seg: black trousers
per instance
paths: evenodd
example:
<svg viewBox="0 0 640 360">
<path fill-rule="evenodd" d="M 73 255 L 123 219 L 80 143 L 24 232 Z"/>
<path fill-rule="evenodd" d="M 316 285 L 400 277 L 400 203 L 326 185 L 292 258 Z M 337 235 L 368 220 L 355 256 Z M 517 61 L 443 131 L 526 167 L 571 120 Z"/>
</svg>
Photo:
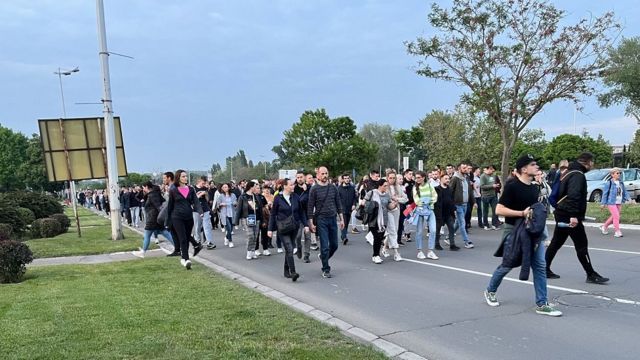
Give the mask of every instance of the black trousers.
<svg viewBox="0 0 640 360">
<path fill-rule="evenodd" d="M 267 250 L 269 246 L 271 239 L 268 235 L 268 226 L 264 227 L 263 227 L 261 223 L 260 234 L 260 241 L 256 241 L 256 243 L 255 250 L 259 250 L 260 244 L 262 244 L 262 246 L 263 250 Z"/>
<path fill-rule="evenodd" d="M 555 227 L 554 233 L 551 242 L 546 251 L 545 257 L 547 269 L 550 269 L 553 260 L 558 250 L 562 247 L 569 236 L 571 237 L 575 247 L 576 254 L 587 276 L 594 274 L 595 270 L 593 269 L 588 251 L 588 241 L 583 223 L 579 222 L 577 226 L 573 228 Z M 569 218 L 561 218 L 556 215 L 556 222 L 569 222 Z"/>
<path fill-rule="evenodd" d="M 436 217 L 436 231 L 435 244 L 440 246 L 440 241 L 441 235 L 440 231 L 442 227 L 446 225 L 448 230 L 449 245 L 450 247 L 455 245 L 454 238 L 455 234 L 454 227 L 454 218 L 451 216 L 447 216 L 445 217 Z"/>
<path fill-rule="evenodd" d="M 173 226 L 172 224 L 169 228 L 173 240 L 174 246 L 174 253 L 180 253 L 180 243 L 178 235 Z"/>
<path fill-rule="evenodd" d="M 285 251 L 284 272 L 285 276 L 286 275 L 292 274 L 296 272 L 295 267 L 295 263 L 293 255 L 293 250 L 295 239 L 297 235 L 297 229 L 296 231 L 288 234 L 279 234 L 281 241 Z"/>
<path fill-rule="evenodd" d="M 473 206 L 475 202 L 475 199 L 472 197 L 470 197 L 468 203 L 467 202 L 467 207 L 465 215 L 465 225 L 467 229 L 471 228 L 471 221 Z"/>
<path fill-rule="evenodd" d="M 373 244 L 373 256 L 379 256 L 385 235 L 385 231 L 380 231 L 379 232 L 378 227 L 370 227 L 369 230 L 370 230 L 372 234 L 374 239 Z"/>
<path fill-rule="evenodd" d="M 397 236 L 397 240 L 399 244 L 402 240 L 402 236 L 404 231 L 404 222 L 406 218 L 404 214 L 404 212 L 406 209 L 406 205 L 404 204 L 400 204 L 400 211 L 398 227 Z"/>
<path fill-rule="evenodd" d="M 189 242 L 195 247 L 199 245 L 191 235 L 194 224 L 193 218 L 192 217 L 188 219 L 182 219 L 172 218 L 172 224 L 180 243 L 180 250 L 182 259 L 187 260 L 189 259 Z"/>
<path fill-rule="evenodd" d="M 349 229 L 350 222 L 351 220 L 351 216 L 352 212 L 349 210 L 350 211 L 345 211 L 343 214 L 344 223 L 345 223 L 344 227 L 344 231 L 341 231 L 341 240 L 343 240 L 347 237 L 346 234 L 348 233 Z"/>
</svg>

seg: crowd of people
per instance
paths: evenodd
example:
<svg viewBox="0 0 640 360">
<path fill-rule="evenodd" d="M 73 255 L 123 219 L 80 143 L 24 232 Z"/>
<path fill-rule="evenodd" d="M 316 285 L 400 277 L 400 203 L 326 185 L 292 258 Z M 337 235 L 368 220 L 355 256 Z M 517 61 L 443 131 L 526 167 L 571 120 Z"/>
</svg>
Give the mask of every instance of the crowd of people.
<svg viewBox="0 0 640 360">
<path fill-rule="evenodd" d="M 371 261 L 381 265 L 386 258 L 402 261 L 401 248 L 408 249 L 409 242 L 415 242 L 416 259 L 439 260 L 438 253 L 447 247 L 450 251 L 471 250 L 475 247 L 470 234 L 472 209 L 476 208 L 477 228 L 486 231 L 503 230 L 501 247 L 498 254 L 504 257 L 483 294 L 488 305 L 499 306 L 496 293 L 503 277 L 514 267 L 522 265 L 521 278 L 532 269 L 537 313 L 559 317 L 562 313 L 547 303 L 546 281 L 560 277 L 550 269 L 553 259 L 568 237 L 572 237 L 578 259 L 586 274 L 588 283 L 603 284 L 610 280 L 594 271 L 588 251 L 588 242 L 583 224 L 586 210 L 586 181 L 584 175 L 593 165 L 593 155 L 584 152 L 575 162 L 562 161 L 556 170 L 555 163 L 547 174 L 540 170 L 533 156 L 527 155 L 519 158 L 511 175 L 503 185 L 493 165 L 478 167 L 466 162 L 435 168 L 428 172 L 406 169 L 400 173 L 393 169 L 386 169 L 383 174 L 373 169 L 355 185 L 349 173 L 330 179 L 328 167 L 320 166 L 313 173 L 297 172 L 295 179 L 253 180 L 216 184 L 203 177 L 190 186 L 185 170 L 164 173 L 162 184 L 147 183 L 121 190 L 120 200 L 123 222 L 145 229 L 142 248 L 133 254 L 143 258 L 153 237 L 158 243 L 160 234 L 174 245 L 170 256 L 180 256 L 183 267 L 191 269 L 189 246 L 196 257 L 202 249 L 217 249 L 214 232 L 219 229 L 223 232 L 225 247 L 234 247 L 237 232 L 246 238 L 246 260 L 252 260 L 275 253 L 284 253 L 283 275 L 295 282 L 298 278 L 294 256 L 306 263 L 310 262 L 311 251 L 319 250 L 322 277 L 333 277 L 330 262 L 340 244 L 349 245 L 349 234 L 366 232 L 366 238 L 372 246 Z M 603 198 L 603 206 L 611 210 L 611 218 L 600 228 L 604 234 L 612 223 L 618 236 L 622 236 L 619 227 L 620 205 L 628 198 L 618 171 L 612 171 L 612 180 Z M 104 191 L 81 192 L 81 204 L 109 212 L 108 199 Z M 550 237 L 546 222 L 548 211 L 553 211 L 556 222 L 554 233 Z"/>
</svg>

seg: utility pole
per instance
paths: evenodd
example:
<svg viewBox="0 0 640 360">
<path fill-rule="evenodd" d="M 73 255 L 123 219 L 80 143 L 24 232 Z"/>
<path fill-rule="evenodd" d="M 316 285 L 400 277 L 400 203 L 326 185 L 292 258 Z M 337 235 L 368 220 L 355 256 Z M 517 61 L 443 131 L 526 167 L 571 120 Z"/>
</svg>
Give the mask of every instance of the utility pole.
<svg viewBox="0 0 640 360">
<path fill-rule="evenodd" d="M 99 54 L 103 81 L 103 109 L 105 129 L 105 137 L 108 180 L 112 240 L 120 240 L 124 238 L 120 219 L 120 208 L 118 178 L 118 168 L 116 150 L 115 129 L 111 96 L 109 66 L 109 53 L 107 49 L 106 31 L 104 13 L 104 7 L 103 0 L 96 0 L 98 37 L 100 48 Z"/>
</svg>

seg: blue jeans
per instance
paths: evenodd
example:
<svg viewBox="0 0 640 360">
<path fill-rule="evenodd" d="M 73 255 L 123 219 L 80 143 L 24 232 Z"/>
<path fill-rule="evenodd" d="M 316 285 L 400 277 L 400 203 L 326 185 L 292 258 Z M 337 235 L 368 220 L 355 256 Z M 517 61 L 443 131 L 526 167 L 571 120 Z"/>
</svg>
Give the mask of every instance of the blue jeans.
<svg viewBox="0 0 640 360">
<path fill-rule="evenodd" d="M 168 230 L 164 229 L 162 230 L 145 230 L 144 234 L 143 247 L 143 251 L 147 251 L 149 247 L 150 241 L 152 234 L 156 235 L 157 238 L 158 234 L 162 235 L 170 241 L 175 246 L 171 233 Z"/>
<path fill-rule="evenodd" d="M 225 227 L 226 235 L 226 239 L 230 242 L 232 242 L 232 236 L 233 226 L 232 222 L 233 218 L 231 217 L 226 217 Z"/>
<path fill-rule="evenodd" d="M 329 265 L 329 260 L 338 249 L 338 227 L 336 217 L 317 217 L 317 230 L 320 240 L 320 257 L 322 264 L 322 272 L 329 272 L 331 269 Z"/>
<path fill-rule="evenodd" d="M 468 243 L 469 241 L 468 235 L 466 229 L 466 225 L 465 218 L 467 207 L 468 204 L 464 203 L 466 204 L 456 205 L 456 218 L 455 231 L 460 230 L 464 243 Z"/>
<path fill-rule="evenodd" d="M 544 238 L 542 238 L 534 250 L 531 266 L 532 270 L 536 305 L 540 306 L 548 303 L 547 294 L 546 263 L 545 258 Z M 504 277 L 509 273 L 512 268 L 504 267 L 502 264 L 497 267 L 492 276 L 486 291 L 492 292 L 496 292 Z M 505 224 L 503 239 L 513 230 L 513 225 Z"/>
<path fill-rule="evenodd" d="M 423 234 L 425 222 L 427 223 L 429 230 L 428 249 L 432 251 L 435 247 L 436 227 L 436 218 L 433 212 L 429 215 L 423 216 L 418 216 L 417 224 L 416 237 L 416 244 L 417 250 L 422 250 L 423 246 Z"/>
<path fill-rule="evenodd" d="M 491 208 L 492 214 L 492 221 L 491 225 L 496 226 L 496 227 L 500 225 L 499 220 L 496 215 L 495 212 L 497 204 L 497 196 L 486 196 L 482 198 L 482 204 L 483 210 L 482 214 L 483 218 L 483 226 L 489 226 L 488 220 L 488 216 L 489 208 Z"/>
</svg>

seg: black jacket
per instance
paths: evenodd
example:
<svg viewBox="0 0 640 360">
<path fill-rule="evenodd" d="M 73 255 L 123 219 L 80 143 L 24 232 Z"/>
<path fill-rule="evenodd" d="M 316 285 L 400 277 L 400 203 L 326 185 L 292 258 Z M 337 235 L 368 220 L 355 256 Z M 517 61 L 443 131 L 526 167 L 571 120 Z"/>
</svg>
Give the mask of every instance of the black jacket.
<svg viewBox="0 0 640 360">
<path fill-rule="evenodd" d="M 300 201 L 300 197 L 293 192 L 290 196 L 291 205 L 286 201 L 283 195 L 280 193 L 274 197 L 273 203 L 270 215 L 269 224 L 269 231 L 277 231 L 277 220 L 283 221 L 293 214 L 295 220 L 301 225 L 306 226 L 307 222 L 306 212 Z"/>
<path fill-rule="evenodd" d="M 163 202 L 165 201 L 161 194 L 159 186 L 154 186 L 149 193 L 145 196 L 144 207 L 146 216 L 145 217 L 145 230 L 162 230 L 163 226 L 158 223 L 157 219 Z"/>
<path fill-rule="evenodd" d="M 193 188 L 194 187 L 189 186 L 189 191 L 186 198 L 180 193 L 178 188 L 172 185 L 169 190 L 169 196 L 167 214 L 167 218 L 164 223 L 168 227 L 173 219 L 177 219 L 186 220 L 193 219 L 193 212 L 197 212 L 202 215 L 203 211 Z"/>
<path fill-rule="evenodd" d="M 248 201 L 252 199 L 252 196 L 246 193 L 241 195 L 238 199 L 238 203 L 236 208 L 235 221 L 235 225 L 238 225 L 241 218 L 247 218 L 249 214 L 249 203 Z M 262 207 L 264 206 L 263 201 L 264 198 L 260 195 L 255 195 L 255 208 L 256 220 L 262 221 Z"/>
<path fill-rule="evenodd" d="M 343 209 L 343 213 L 348 214 L 352 213 L 352 206 L 357 206 L 358 202 L 358 196 L 355 187 L 352 185 L 347 186 L 339 185 L 338 190 L 342 204 Z"/>
<path fill-rule="evenodd" d="M 120 195 L 121 210 L 124 211 L 128 211 L 130 208 L 130 197 L 129 192 L 125 193 L 126 192 L 122 192 Z"/>
<path fill-rule="evenodd" d="M 455 205 L 453 196 L 453 192 L 450 187 L 444 188 L 438 185 L 435 189 L 438 195 L 437 200 L 434 206 L 434 210 L 436 218 L 440 218 L 444 219 L 449 218 L 455 218 Z"/>
<path fill-rule="evenodd" d="M 530 271 L 531 264 L 534 252 L 539 244 L 546 225 L 547 212 L 546 208 L 543 204 L 538 202 L 531 206 L 532 216 L 527 222 L 524 218 L 519 218 L 516 222 L 511 232 L 503 237 L 502 242 L 494 256 L 499 257 L 503 257 L 502 266 L 510 268 L 521 266 L 519 280 L 528 280 Z"/>
<path fill-rule="evenodd" d="M 587 170 L 584 166 L 575 161 L 570 163 L 567 171 L 578 170 L 578 171 L 568 175 L 560 184 L 558 203 L 555 212 L 556 217 L 563 219 L 567 218 L 575 217 L 580 220 L 584 220 L 587 206 L 587 182 L 584 174 Z"/>
</svg>

